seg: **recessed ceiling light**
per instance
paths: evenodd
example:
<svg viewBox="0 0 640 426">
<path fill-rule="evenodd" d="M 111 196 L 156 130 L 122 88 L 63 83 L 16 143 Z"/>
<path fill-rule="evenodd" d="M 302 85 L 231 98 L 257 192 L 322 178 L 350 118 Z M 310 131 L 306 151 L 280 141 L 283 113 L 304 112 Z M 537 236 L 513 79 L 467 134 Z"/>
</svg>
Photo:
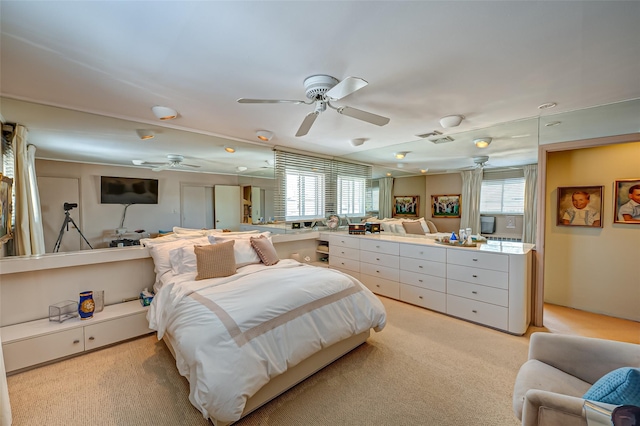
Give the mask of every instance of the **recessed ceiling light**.
<svg viewBox="0 0 640 426">
<path fill-rule="evenodd" d="M 428 169 L 427 167 L 426 169 L 422 169 L 419 171 L 423 174 L 427 173 Z"/>
<path fill-rule="evenodd" d="M 224 150 L 229 153 L 235 153 L 235 148 L 229 147 L 225 147 Z"/>
<path fill-rule="evenodd" d="M 152 130 L 137 129 L 136 132 L 138 136 L 141 140 L 146 140 L 154 138 L 154 134 Z"/>
<path fill-rule="evenodd" d="M 268 141 L 270 141 L 273 136 L 273 132 L 268 131 L 264 130 L 260 130 L 256 132 L 256 135 L 259 140 L 267 142 Z"/>
<path fill-rule="evenodd" d="M 553 102 L 547 102 L 549 103 L 544 103 L 538 106 L 538 109 L 542 109 L 540 110 L 553 108 L 558 105 L 556 104 L 558 103 Z"/>
<path fill-rule="evenodd" d="M 487 137 L 483 138 L 474 139 L 474 141 L 473 141 L 476 147 L 481 148 L 485 148 L 489 146 L 493 138 Z"/>
<path fill-rule="evenodd" d="M 400 160 L 405 158 L 408 153 L 409 152 L 396 152 L 398 153 L 394 153 L 395 158 Z"/>
<path fill-rule="evenodd" d="M 551 127 L 556 126 L 561 124 L 561 121 L 553 121 L 551 122 L 547 123 L 546 122 L 545 127 Z"/>
<path fill-rule="evenodd" d="M 392 177 L 392 173 L 388 172 L 387 171 L 386 176 L 390 177 L 391 175 Z"/>
<path fill-rule="evenodd" d="M 155 106 L 151 108 L 153 112 L 156 117 L 161 120 L 169 120 L 174 119 L 177 117 L 178 113 L 173 109 L 168 107 L 162 106 Z"/>
<path fill-rule="evenodd" d="M 365 138 L 356 138 L 350 140 L 350 144 L 355 147 L 355 146 L 359 146 L 363 145 L 366 140 Z"/>
</svg>

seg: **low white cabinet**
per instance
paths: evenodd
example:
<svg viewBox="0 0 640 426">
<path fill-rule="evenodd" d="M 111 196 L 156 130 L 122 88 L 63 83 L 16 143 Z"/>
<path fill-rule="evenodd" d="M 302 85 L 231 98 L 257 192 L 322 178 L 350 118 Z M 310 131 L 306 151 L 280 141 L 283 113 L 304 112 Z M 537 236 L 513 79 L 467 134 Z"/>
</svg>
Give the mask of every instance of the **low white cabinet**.
<svg viewBox="0 0 640 426">
<path fill-rule="evenodd" d="M 530 304 L 532 245 L 512 242 L 490 242 L 475 248 L 452 247 L 436 244 L 433 240 L 379 235 L 360 236 L 339 234 L 330 234 L 330 266 L 347 272 L 355 276 L 374 293 L 519 335 L 526 333 L 530 320 Z"/>
<path fill-rule="evenodd" d="M 146 315 L 148 307 L 143 307 L 139 300 L 107 306 L 101 312 L 95 314 L 93 318 L 86 320 L 74 318 L 61 323 L 49 321 L 48 319 L 37 320 L 4 327 L 0 331 L 1 335 L 5 366 L 7 372 L 11 372 L 97 348 L 135 337 L 153 332 L 148 326 Z"/>
</svg>

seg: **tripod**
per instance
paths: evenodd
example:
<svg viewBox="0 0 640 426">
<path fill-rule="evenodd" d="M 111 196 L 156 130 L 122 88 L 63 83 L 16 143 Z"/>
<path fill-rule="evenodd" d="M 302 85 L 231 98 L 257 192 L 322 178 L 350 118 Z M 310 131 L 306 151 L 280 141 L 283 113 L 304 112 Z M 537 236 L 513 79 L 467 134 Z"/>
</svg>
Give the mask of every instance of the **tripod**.
<svg viewBox="0 0 640 426">
<path fill-rule="evenodd" d="M 71 223 L 75 228 L 86 243 L 90 247 L 88 248 L 94 249 L 82 233 L 69 213 L 69 209 L 65 209 L 65 218 L 62 225 L 57 239 L 55 243 L 53 251 L 54 253 L 59 251 L 65 229 L 68 231 L 68 224 Z"/>
</svg>

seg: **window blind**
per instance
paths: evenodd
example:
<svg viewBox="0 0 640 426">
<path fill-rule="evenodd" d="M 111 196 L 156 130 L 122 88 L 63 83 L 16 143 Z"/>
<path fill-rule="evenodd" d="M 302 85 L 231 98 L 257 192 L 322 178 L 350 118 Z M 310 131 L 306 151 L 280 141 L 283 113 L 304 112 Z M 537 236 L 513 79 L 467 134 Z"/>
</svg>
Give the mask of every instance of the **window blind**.
<svg viewBox="0 0 640 426">
<path fill-rule="evenodd" d="M 274 211 L 275 219 L 281 221 L 307 219 L 321 219 L 333 214 L 356 216 L 365 215 L 366 208 L 371 205 L 371 166 L 340 161 L 330 158 L 317 157 L 279 150 L 275 150 L 275 168 L 276 187 L 274 205 Z"/>
<path fill-rule="evenodd" d="M 525 181 L 523 177 L 521 178 L 510 178 L 497 180 L 483 180 L 481 190 L 481 194 L 480 209 L 481 213 L 498 214 L 520 214 L 524 213 L 524 189 Z"/>
</svg>

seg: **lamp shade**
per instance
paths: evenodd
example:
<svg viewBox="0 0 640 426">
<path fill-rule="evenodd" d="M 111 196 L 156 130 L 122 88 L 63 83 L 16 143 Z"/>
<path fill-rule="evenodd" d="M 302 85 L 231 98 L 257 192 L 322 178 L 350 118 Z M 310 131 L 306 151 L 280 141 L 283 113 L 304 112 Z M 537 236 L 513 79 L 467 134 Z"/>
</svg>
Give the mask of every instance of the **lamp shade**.
<svg viewBox="0 0 640 426">
<path fill-rule="evenodd" d="M 169 120 L 174 119 L 177 117 L 178 113 L 173 109 L 168 107 L 160 106 L 154 106 L 153 108 L 152 106 L 152 111 L 157 118 L 161 120 Z"/>
<path fill-rule="evenodd" d="M 150 130 L 141 129 L 137 129 L 136 132 L 138 136 L 141 140 L 146 140 L 154 138 L 154 132 Z"/>
</svg>

